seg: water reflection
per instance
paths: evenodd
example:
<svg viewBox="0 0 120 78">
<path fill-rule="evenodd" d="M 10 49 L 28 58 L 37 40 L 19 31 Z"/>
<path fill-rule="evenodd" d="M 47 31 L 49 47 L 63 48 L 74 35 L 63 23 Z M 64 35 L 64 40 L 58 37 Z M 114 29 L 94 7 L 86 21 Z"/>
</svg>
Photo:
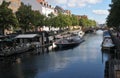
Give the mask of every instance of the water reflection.
<svg viewBox="0 0 120 78">
<path fill-rule="evenodd" d="M 78 46 L 81 44 L 75 46 L 69 47 L 60 48 L 56 47 L 52 50 L 54 51 L 61 51 L 68 50 L 72 50 Z"/>
<path fill-rule="evenodd" d="M 0 58 L 1 59 L 0 62 L 0 77 L 3 78 L 11 78 L 9 77 L 14 78 L 24 78 L 23 75 L 23 71 L 22 71 L 20 63 L 21 63 L 21 58 L 17 57 L 4 57 L 6 58 L 2 57 L 4 58 Z"/>
</svg>

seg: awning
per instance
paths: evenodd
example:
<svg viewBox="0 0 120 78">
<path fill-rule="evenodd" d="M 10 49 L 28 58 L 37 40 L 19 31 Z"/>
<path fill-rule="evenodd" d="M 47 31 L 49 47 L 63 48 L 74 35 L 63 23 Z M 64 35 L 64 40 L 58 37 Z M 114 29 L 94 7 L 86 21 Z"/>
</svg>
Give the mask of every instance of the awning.
<svg viewBox="0 0 120 78">
<path fill-rule="evenodd" d="M 29 38 L 40 37 L 40 35 L 36 34 L 21 34 L 15 37 L 16 38 L 23 38 L 21 39 L 25 38 Z"/>
</svg>

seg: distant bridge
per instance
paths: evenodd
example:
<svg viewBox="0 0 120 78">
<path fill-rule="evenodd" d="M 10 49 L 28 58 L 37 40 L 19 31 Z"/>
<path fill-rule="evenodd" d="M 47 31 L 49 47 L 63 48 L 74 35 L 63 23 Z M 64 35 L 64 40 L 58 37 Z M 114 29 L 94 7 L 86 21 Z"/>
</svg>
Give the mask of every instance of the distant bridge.
<svg viewBox="0 0 120 78">
<path fill-rule="evenodd" d="M 82 30 L 86 33 L 90 33 L 94 32 L 98 30 L 107 30 L 109 28 L 104 28 L 100 27 L 102 28 L 98 27 L 94 27 L 96 28 L 86 28 Z"/>
</svg>

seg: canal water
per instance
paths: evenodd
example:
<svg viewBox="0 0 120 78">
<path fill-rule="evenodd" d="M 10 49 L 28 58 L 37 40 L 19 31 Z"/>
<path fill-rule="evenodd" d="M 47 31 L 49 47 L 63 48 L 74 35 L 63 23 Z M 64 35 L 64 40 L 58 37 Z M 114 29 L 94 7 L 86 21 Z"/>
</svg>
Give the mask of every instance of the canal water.
<svg viewBox="0 0 120 78">
<path fill-rule="evenodd" d="M 104 78 L 105 60 L 107 60 L 107 55 L 103 55 L 101 51 L 101 49 L 102 35 L 101 31 L 97 31 L 97 33 L 87 34 L 84 37 L 85 41 L 79 45 L 71 49 L 55 50 L 44 53 L 33 54 L 33 52 L 28 52 L 28 53 L 15 56 L 14 57 L 0 58 L 0 78 Z"/>
</svg>

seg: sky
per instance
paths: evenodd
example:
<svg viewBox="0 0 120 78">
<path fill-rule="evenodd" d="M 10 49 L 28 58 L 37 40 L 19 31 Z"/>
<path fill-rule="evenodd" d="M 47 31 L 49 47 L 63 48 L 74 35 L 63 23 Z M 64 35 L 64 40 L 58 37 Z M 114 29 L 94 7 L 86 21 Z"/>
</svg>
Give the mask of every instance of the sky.
<svg viewBox="0 0 120 78">
<path fill-rule="evenodd" d="M 58 5 L 64 8 L 65 9 L 71 10 L 72 15 L 73 14 L 80 15 L 87 15 L 89 19 L 95 20 L 100 24 L 102 24 L 106 22 L 106 19 L 109 13 L 108 9 L 109 10 L 110 9 L 109 4 L 111 4 L 111 0 L 46 0 L 47 2 L 54 6 L 57 5 Z"/>
</svg>

